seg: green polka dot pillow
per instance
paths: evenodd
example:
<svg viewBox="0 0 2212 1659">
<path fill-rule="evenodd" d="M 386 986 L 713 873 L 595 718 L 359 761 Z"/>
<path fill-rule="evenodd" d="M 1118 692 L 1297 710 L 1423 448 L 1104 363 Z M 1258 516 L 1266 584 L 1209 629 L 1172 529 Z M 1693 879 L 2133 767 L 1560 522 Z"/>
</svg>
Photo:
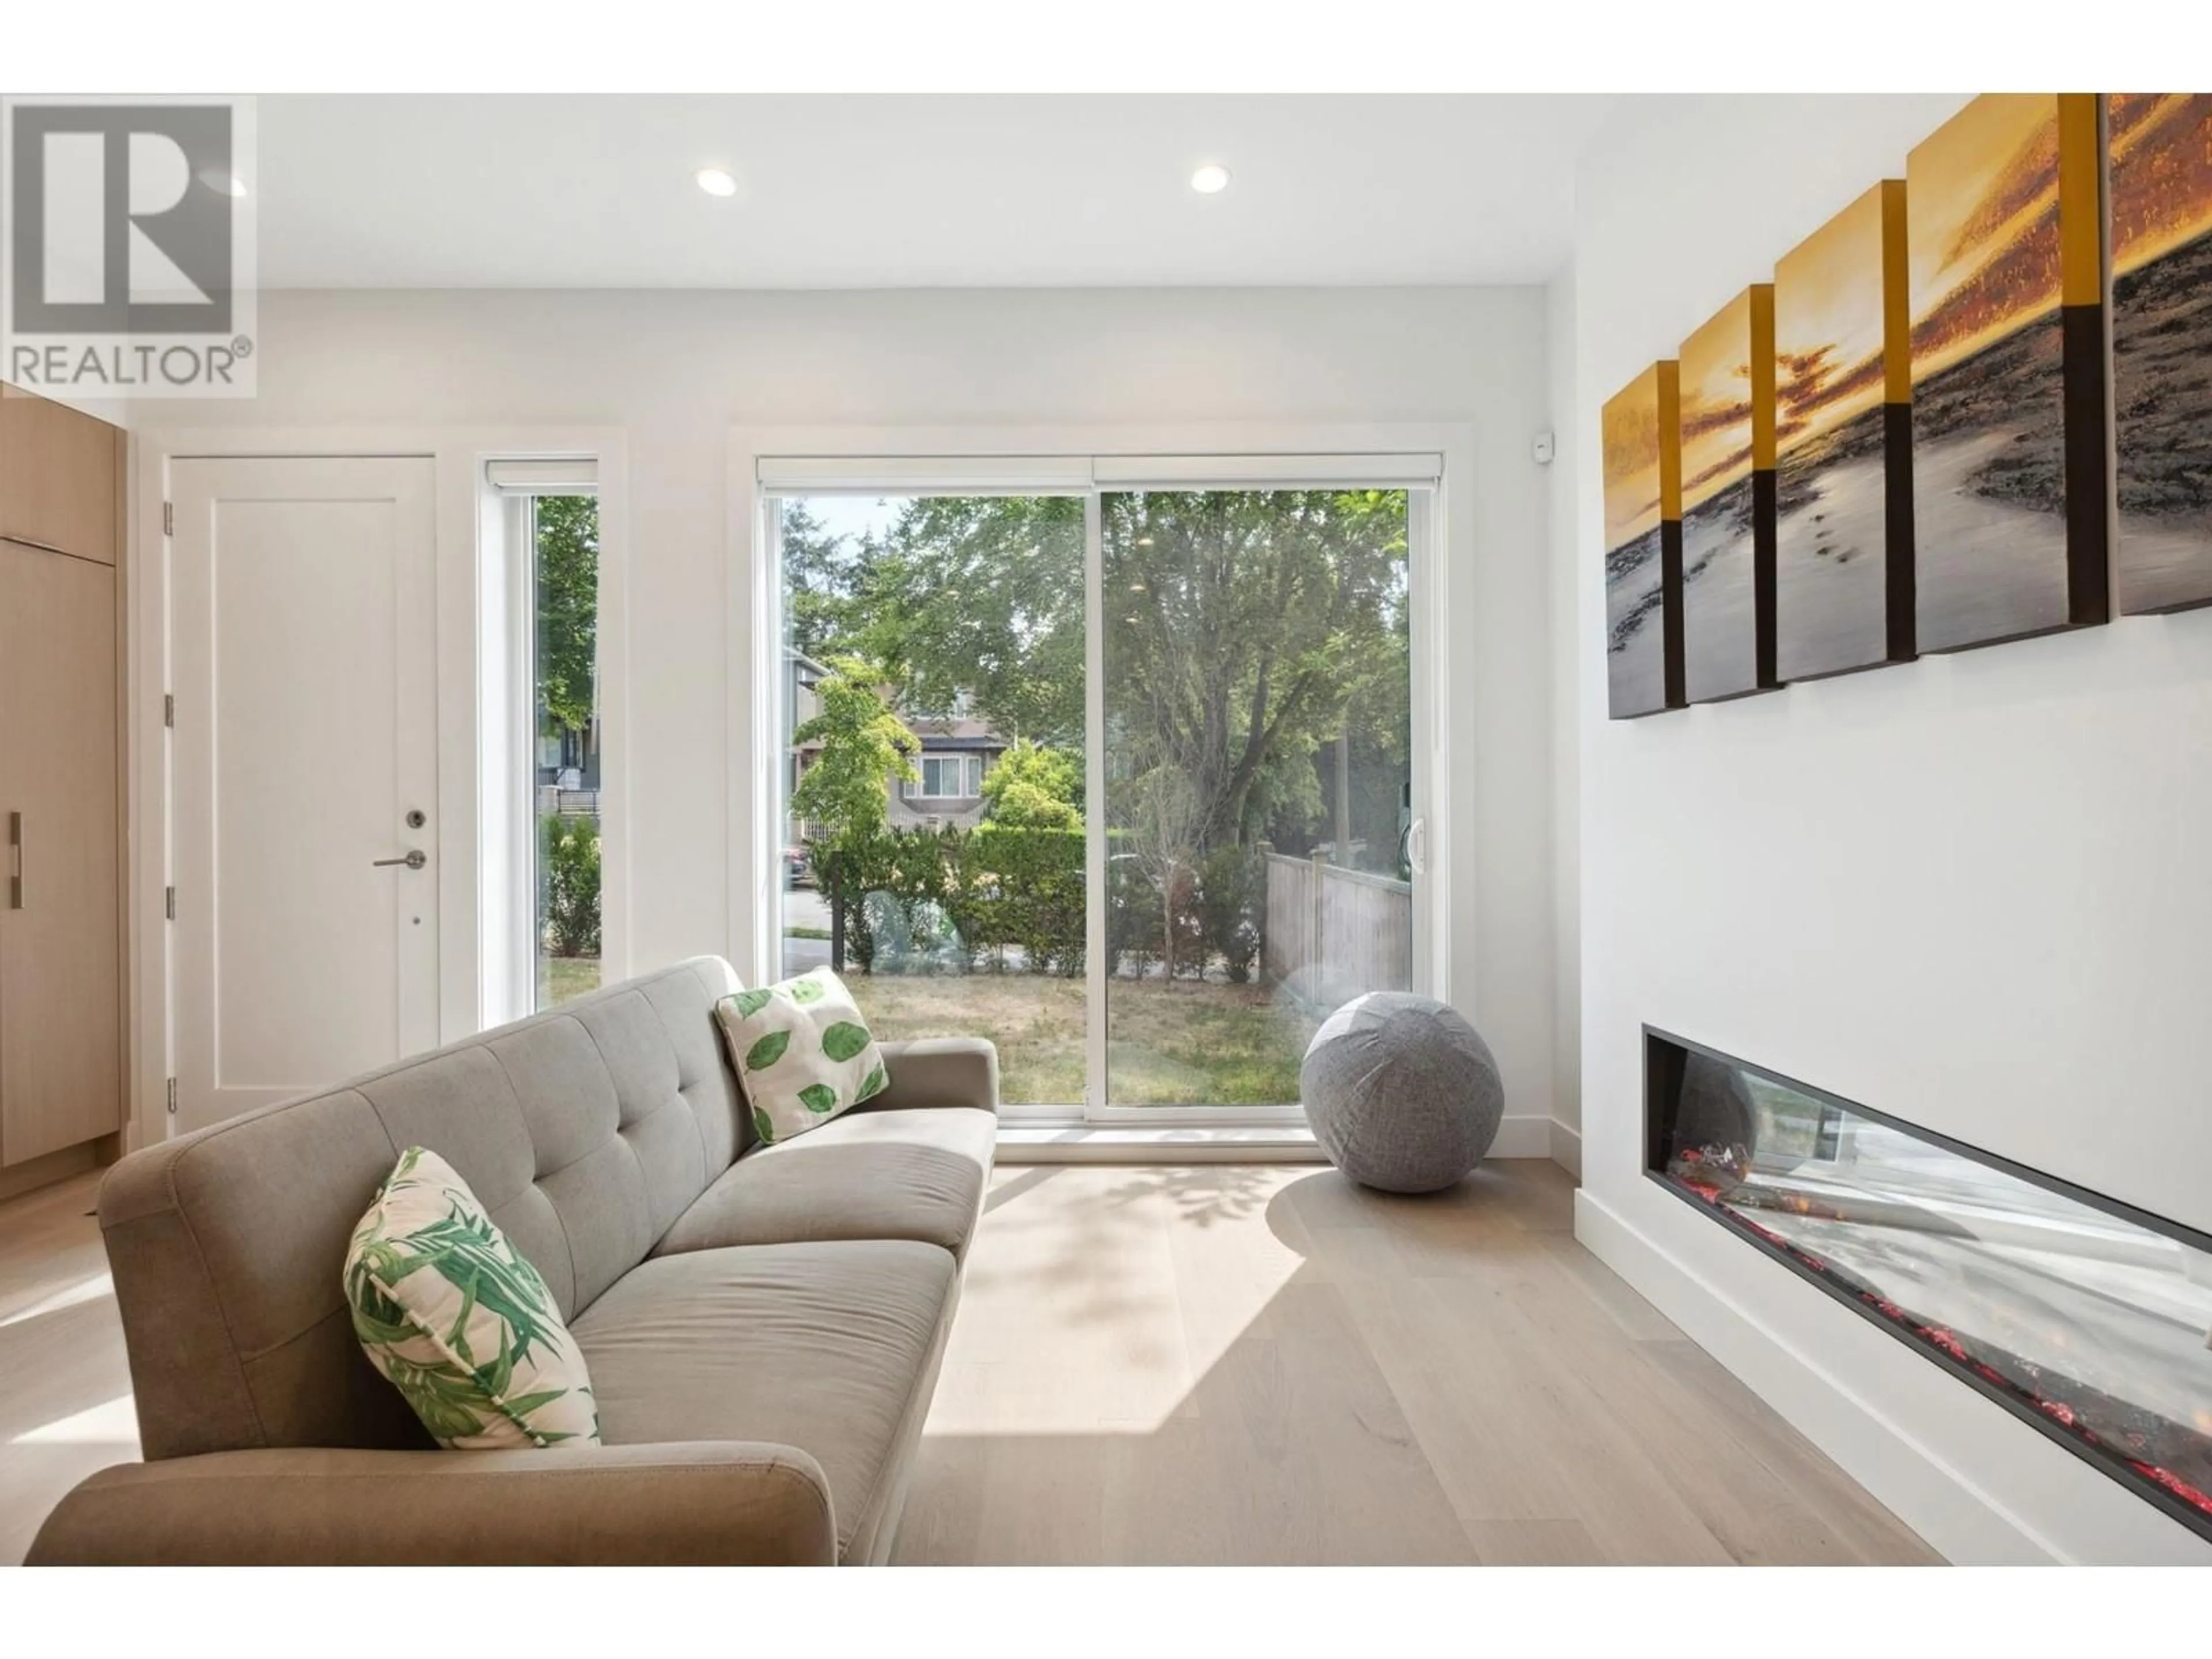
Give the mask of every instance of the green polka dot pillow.
<svg viewBox="0 0 2212 1659">
<path fill-rule="evenodd" d="M 342 1279 L 356 1333 L 374 1367 L 398 1389 L 433 1437 L 447 1448 L 469 1449 L 539 1447 L 572 1442 L 599 1443 L 598 1413 L 584 1360 L 540 1274 L 508 1243 L 456 1171 L 435 1153 L 419 1147 L 404 1151 L 353 1234 Z"/>
<path fill-rule="evenodd" d="M 849 991 L 830 969 L 821 968 L 767 988 L 740 991 L 717 1003 L 716 1018 L 745 1094 L 757 1134 L 763 1143 L 776 1144 L 817 1127 L 885 1089 L 889 1079 L 883 1055 Z"/>
</svg>

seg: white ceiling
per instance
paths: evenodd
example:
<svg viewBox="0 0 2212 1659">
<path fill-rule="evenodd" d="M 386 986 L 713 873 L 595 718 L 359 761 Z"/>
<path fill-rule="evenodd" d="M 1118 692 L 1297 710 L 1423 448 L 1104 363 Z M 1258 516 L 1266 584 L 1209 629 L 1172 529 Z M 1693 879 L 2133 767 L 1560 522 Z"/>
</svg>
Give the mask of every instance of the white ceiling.
<svg viewBox="0 0 2212 1659">
<path fill-rule="evenodd" d="M 1516 283 L 1544 279 L 1569 251 L 1572 161 L 1620 100 L 1574 96 L 836 97 L 267 96 L 258 101 L 259 283 L 265 288 L 756 288 Z M 1231 187 L 1209 198 L 1188 188 L 1193 167 L 1208 160 L 1231 169 Z M 708 165 L 727 168 L 740 182 L 735 198 L 710 198 L 693 179 Z"/>
</svg>

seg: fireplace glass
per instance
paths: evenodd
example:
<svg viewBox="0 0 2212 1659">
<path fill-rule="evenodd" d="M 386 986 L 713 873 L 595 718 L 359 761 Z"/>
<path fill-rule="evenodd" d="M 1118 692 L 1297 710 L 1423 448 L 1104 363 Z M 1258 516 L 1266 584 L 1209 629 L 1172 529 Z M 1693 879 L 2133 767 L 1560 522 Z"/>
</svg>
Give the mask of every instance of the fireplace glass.
<svg viewBox="0 0 2212 1659">
<path fill-rule="evenodd" d="M 2201 1533 L 2212 1537 L 2212 1238 L 1723 1055 L 1646 1031 L 1648 1164 L 1652 1176 Z"/>
</svg>

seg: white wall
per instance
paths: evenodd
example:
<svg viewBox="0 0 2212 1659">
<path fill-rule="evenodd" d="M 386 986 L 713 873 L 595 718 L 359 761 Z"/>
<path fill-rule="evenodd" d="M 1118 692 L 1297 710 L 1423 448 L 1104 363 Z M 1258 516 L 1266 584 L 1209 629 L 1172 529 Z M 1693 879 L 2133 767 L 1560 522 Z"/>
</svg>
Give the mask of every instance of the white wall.
<svg viewBox="0 0 2212 1659">
<path fill-rule="evenodd" d="M 1549 483 L 1551 580 L 1548 614 L 1555 639 L 1550 676 L 1553 845 L 1554 1036 L 1554 1158 L 1577 1175 L 1582 1173 L 1580 973 L 1581 916 L 1579 663 L 1574 647 L 1579 599 L 1577 500 L 1580 480 L 1575 274 L 1571 262 L 1547 289 L 1548 371 L 1556 450 Z"/>
<path fill-rule="evenodd" d="M 1606 720 L 1597 415 L 1601 401 L 1876 179 L 1899 175 L 1906 149 L 1956 109 L 1958 98 L 1678 100 L 1644 110 L 1587 156 L 1579 178 L 1572 305 L 1578 511 L 1572 553 L 1580 599 L 1566 652 L 1579 672 L 1583 1236 L 1944 1550 L 1960 1559 L 2212 1559 L 2212 1550 L 2118 1486 L 1646 1182 L 1640 1173 L 1640 1025 L 1648 1021 L 2203 1229 L 2212 1221 L 2212 614 L 2140 619 L 1629 723 Z"/>
<path fill-rule="evenodd" d="M 639 969 L 698 951 L 728 951 L 727 823 L 727 441 L 732 426 L 1472 422 L 1476 437 L 1473 478 L 1451 480 L 1455 514 L 1448 688 L 1458 744 L 1446 781 L 1455 838 L 1449 932 L 1454 996 L 1488 1035 L 1506 1079 L 1509 1113 L 1545 1119 L 1553 1113 L 1553 980 L 1548 674 L 1547 481 L 1528 445 L 1548 420 L 1544 291 L 1534 289 L 843 293 L 359 292 L 264 295 L 258 398 L 234 404 L 140 405 L 134 425 L 157 428 L 600 427 L 627 433 L 629 497 L 633 961 Z"/>
</svg>

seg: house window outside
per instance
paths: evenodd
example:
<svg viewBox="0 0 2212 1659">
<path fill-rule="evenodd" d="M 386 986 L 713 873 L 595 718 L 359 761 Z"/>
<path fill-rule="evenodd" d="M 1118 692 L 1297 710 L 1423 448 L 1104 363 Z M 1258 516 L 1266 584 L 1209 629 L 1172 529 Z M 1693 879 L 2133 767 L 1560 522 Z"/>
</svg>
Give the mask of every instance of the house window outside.
<svg viewBox="0 0 2212 1659">
<path fill-rule="evenodd" d="M 921 781 L 913 794 L 918 799 L 976 799 L 981 796 L 983 761 L 981 755 L 926 756 L 920 761 Z"/>
</svg>

